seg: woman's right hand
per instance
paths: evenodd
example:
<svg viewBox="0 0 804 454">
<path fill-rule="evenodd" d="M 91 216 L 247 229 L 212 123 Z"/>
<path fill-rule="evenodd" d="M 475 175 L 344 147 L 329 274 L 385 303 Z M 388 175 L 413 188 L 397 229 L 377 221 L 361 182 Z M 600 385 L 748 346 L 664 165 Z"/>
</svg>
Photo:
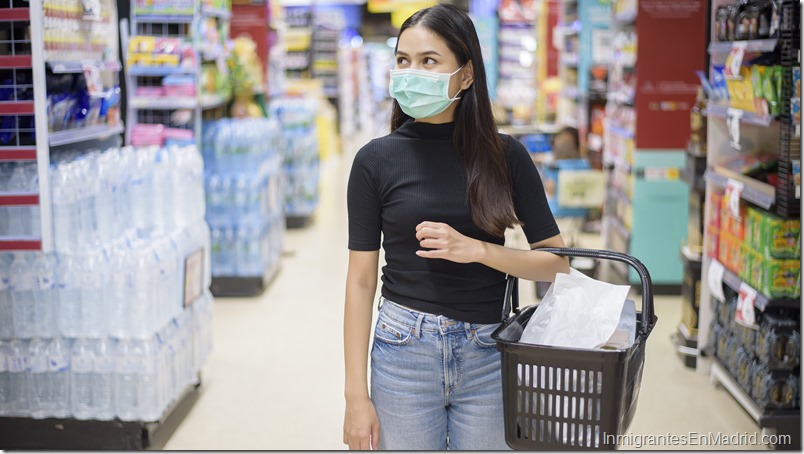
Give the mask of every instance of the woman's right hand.
<svg viewBox="0 0 804 454">
<path fill-rule="evenodd" d="M 369 398 L 363 398 L 352 400 L 347 399 L 345 412 L 344 425 L 344 433 L 343 442 L 348 445 L 350 450 L 374 450 L 378 449 L 379 437 L 379 421 L 373 404 Z"/>
</svg>

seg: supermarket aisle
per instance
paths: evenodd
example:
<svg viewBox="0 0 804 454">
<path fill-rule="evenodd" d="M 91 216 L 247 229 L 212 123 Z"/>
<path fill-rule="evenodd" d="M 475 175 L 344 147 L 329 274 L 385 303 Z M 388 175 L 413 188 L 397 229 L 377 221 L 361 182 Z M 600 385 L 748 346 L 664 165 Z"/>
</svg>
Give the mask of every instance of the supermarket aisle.
<svg viewBox="0 0 804 454">
<path fill-rule="evenodd" d="M 315 223 L 307 229 L 287 231 L 282 268 L 276 280 L 261 297 L 253 299 L 219 299 L 215 301 L 214 350 L 204 369 L 202 395 L 195 407 L 167 445 L 166 449 L 211 450 L 321 450 L 342 449 L 343 385 L 342 345 L 342 300 L 347 261 L 345 189 L 351 160 L 333 158 L 322 167 L 321 202 Z M 685 368 L 675 355 L 669 337 L 680 318 L 680 298 L 663 296 L 657 302 L 658 325 L 650 338 L 639 406 L 631 431 L 635 434 L 739 433 L 756 431 L 753 422 L 725 392 L 710 385 L 707 377 Z M 534 293 L 532 284 L 526 282 L 521 291 L 523 304 L 532 303 Z M 587 246 L 600 247 L 593 237 L 583 242 Z M 520 244 L 521 238 L 513 236 L 513 244 Z"/>
</svg>

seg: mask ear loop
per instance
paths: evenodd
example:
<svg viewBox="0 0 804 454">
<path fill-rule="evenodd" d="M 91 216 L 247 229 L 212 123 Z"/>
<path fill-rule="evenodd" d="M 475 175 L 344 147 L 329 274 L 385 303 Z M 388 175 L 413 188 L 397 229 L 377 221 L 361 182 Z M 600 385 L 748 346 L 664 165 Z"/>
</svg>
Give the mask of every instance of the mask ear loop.
<svg viewBox="0 0 804 454">
<path fill-rule="evenodd" d="M 446 93 L 448 100 L 449 98 L 451 102 L 453 102 L 462 98 L 458 97 L 458 95 L 463 91 L 465 91 L 463 89 L 459 89 L 459 90 L 454 97 L 450 97 L 448 92 L 449 88 L 448 84 L 447 87 L 447 93 Z M 464 65 L 460 67 L 457 70 L 450 74 L 450 78 L 460 71 L 466 66 Z"/>
</svg>

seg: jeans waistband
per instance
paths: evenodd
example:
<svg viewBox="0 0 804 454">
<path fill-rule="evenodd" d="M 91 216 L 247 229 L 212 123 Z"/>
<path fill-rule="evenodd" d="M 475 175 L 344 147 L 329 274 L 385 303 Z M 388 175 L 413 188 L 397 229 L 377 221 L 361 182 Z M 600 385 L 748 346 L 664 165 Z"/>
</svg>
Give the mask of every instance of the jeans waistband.
<svg viewBox="0 0 804 454">
<path fill-rule="evenodd" d="M 418 338 L 418 331 L 440 332 L 441 334 L 445 334 L 459 332 L 464 332 L 468 335 L 479 325 L 466 322 L 458 321 L 444 316 L 427 313 L 408 308 L 393 302 L 381 296 L 379 302 L 380 304 L 381 316 L 388 317 L 399 323 L 406 325 L 415 329 Z"/>
</svg>

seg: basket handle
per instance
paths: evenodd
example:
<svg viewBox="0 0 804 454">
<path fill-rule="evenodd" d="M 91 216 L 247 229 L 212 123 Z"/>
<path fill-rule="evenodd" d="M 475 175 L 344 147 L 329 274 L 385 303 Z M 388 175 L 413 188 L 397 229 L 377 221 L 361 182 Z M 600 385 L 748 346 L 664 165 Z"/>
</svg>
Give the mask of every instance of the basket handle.
<svg viewBox="0 0 804 454">
<path fill-rule="evenodd" d="M 642 333 L 647 334 L 654 315 L 654 300 L 650 275 L 646 267 L 636 258 L 627 254 L 613 251 L 576 248 L 540 248 L 539 251 L 551 253 L 563 257 L 579 257 L 608 260 L 626 263 L 636 270 L 640 278 L 642 289 Z M 507 279 L 502 319 L 506 320 L 512 309 L 515 314 L 519 314 L 518 285 L 518 278 L 509 274 Z"/>
</svg>

